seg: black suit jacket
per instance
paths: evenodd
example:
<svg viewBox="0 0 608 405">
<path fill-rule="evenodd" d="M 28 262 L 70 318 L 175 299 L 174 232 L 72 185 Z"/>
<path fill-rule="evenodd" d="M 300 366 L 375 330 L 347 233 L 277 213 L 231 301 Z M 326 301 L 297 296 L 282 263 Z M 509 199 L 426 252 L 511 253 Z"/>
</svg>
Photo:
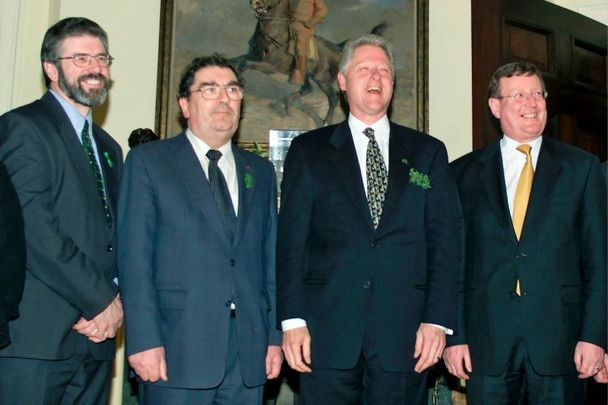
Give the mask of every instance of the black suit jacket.
<svg viewBox="0 0 608 405">
<path fill-rule="evenodd" d="M 0 162 L 0 349 L 10 343 L 9 321 L 18 317 L 19 312 L 18 307 L 24 289 L 26 257 L 22 214 L 18 198 L 4 164 Z"/>
<path fill-rule="evenodd" d="M 376 231 L 373 227 L 350 129 L 346 122 L 299 135 L 292 143 L 285 161 L 281 198 L 277 254 L 278 288 L 278 321 L 293 318 L 306 320 L 312 339 L 312 367 L 351 369 L 359 359 L 366 330 L 374 336 L 382 367 L 388 371 L 413 371 L 413 356 L 416 330 L 422 322 L 439 324 L 449 328 L 455 328 L 458 267 L 459 257 L 453 206 L 457 196 L 444 145 L 434 138 L 395 124 L 390 124 L 388 187 L 381 220 Z M 426 189 L 411 181 L 415 171 L 429 176 L 432 188 Z"/>
<path fill-rule="evenodd" d="M 532 365 L 540 375 L 557 375 L 573 371 L 574 351 L 577 341 L 589 342 L 606 348 L 606 191 L 598 159 L 588 153 L 544 136 L 538 160 L 524 226 L 519 243 L 514 232 L 508 207 L 499 141 L 482 150 L 470 153 L 453 163 L 463 209 L 466 238 L 466 262 L 460 328 L 449 344 L 469 344 L 474 372 L 482 374 L 497 375 L 502 374 L 518 329 L 522 329 Z M 517 277 L 521 280 L 522 298 L 515 298 L 513 294 Z"/>
<path fill-rule="evenodd" d="M 0 156 L 7 168 L 23 209 L 27 254 L 27 271 L 24 294 L 20 306 L 20 317 L 10 323 L 13 341 L 0 355 L 44 359 L 64 359 L 72 355 L 83 337 L 71 329 L 81 316 L 89 320 L 106 308 L 117 294 L 118 288 L 113 279 L 116 275 L 114 244 L 116 226 L 108 227 L 98 194 L 95 179 L 80 141 L 63 109 L 52 94 L 46 93 L 40 100 L 13 110 L 0 117 Z M 116 202 L 118 182 L 122 166 L 122 155 L 119 145 L 101 128 L 93 125 L 93 132 L 100 157 L 103 174 L 113 215 Z M 112 359 L 114 355 L 114 340 L 98 344 L 90 343 L 92 354 L 99 359 Z"/>
<path fill-rule="evenodd" d="M 268 345 L 280 345 L 281 333 L 274 328 L 275 306 L 276 181 L 272 165 L 266 160 L 232 145 L 238 178 L 239 202 L 236 233 L 231 244 L 226 233 L 204 172 L 186 135 L 182 134 L 168 140 L 148 143 L 134 148 L 128 155 L 120 193 L 119 212 L 119 268 L 126 326 L 126 350 L 129 355 L 160 346 L 165 348 L 169 381 L 155 383 L 166 387 L 189 388 L 210 388 L 218 386 L 225 376 L 230 324 L 230 299 L 236 303 L 236 321 L 238 351 L 244 384 L 250 387 L 266 382 L 265 361 Z"/>
</svg>

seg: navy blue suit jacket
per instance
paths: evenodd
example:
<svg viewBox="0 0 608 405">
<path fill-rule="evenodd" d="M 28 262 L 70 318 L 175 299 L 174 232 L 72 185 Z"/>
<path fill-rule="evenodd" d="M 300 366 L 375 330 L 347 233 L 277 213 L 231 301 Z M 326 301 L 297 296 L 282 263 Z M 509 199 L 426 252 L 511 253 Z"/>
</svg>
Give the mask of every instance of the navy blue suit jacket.
<svg viewBox="0 0 608 405">
<path fill-rule="evenodd" d="M 27 269 L 25 287 L 19 309 L 20 317 L 10 323 L 12 343 L 0 352 L 0 356 L 5 356 L 53 360 L 70 358 L 81 345 L 80 340 L 84 338 L 72 329 L 81 316 L 89 320 L 107 308 L 118 293 L 118 286 L 112 281 L 116 277 L 115 234 L 115 222 L 108 228 L 103 207 L 100 201 L 95 178 L 79 139 L 68 117 L 52 93 L 46 93 L 41 99 L 11 111 L 0 117 L 0 158 L 6 166 L 22 206 L 24 221 L 27 256 Z M 120 146 L 104 131 L 94 124 L 93 130 L 111 210 L 114 215 L 123 160 Z M 114 338 L 98 344 L 86 341 L 94 357 L 101 360 L 112 360 L 115 353 Z"/>
<path fill-rule="evenodd" d="M 478 374 L 497 375 L 503 373 L 514 342 L 522 330 L 531 363 L 540 375 L 559 375 L 574 372 L 574 352 L 577 341 L 584 341 L 606 348 L 606 189 L 598 158 L 588 153 L 545 136 L 540 151 L 524 225 L 519 242 L 514 232 L 508 206 L 499 140 L 481 150 L 470 153 L 452 163 L 457 181 L 464 217 L 466 244 L 464 285 L 459 328 L 449 344 L 469 344 L 473 370 Z M 517 306 L 513 295 L 517 278 L 521 281 L 522 295 Z"/>
<path fill-rule="evenodd" d="M 260 157 L 233 146 L 239 185 L 239 209 L 236 232 L 232 245 L 228 240 L 204 172 L 186 135 L 182 133 L 174 138 L 138 146 L 128 154 L 119 201 L 119 270 L 126 325 L 126 350 L 129 355 L 160 346 L 165 348 L 169 381 L 156 384 L 179 388 L 209 388 L 219 385 L 225 374 L 230 315 L 229 301 L 233 295 L 237 310 L 238 349 L 244 383 L 250 387 L 265 383 L 265 358 L 269 344 L 280 345 L 280 333 L 274 327 L 275 285 L 276 197 L 276 181 L 272 165 Z"/>
<path fill-rule="evenodd" d="M 299 317 L 306 321 L 311 335 L 312 367 L 348 369 L 354 367 L 360 356 L 365 334 L 373 336 L 382 367 L 388 371 L 413 371 L 415 336 L 421 322 L 432 323 L 455 329 L 459 253 L 455 214 L 456 189 L 444 145 L 437 139 L 391 122 L 389 148 L 389 179 L 382 216 L 377 230 L 373 227 L 350 129 L 346 122 L 297 136 L 291 145 L 285 162 L 281 196 L 277 258 L 278 286 L 278 321 Z M 431 187 L 426 189 L 414 181 L 416 171 L 429 177 Z"/>
</svg>

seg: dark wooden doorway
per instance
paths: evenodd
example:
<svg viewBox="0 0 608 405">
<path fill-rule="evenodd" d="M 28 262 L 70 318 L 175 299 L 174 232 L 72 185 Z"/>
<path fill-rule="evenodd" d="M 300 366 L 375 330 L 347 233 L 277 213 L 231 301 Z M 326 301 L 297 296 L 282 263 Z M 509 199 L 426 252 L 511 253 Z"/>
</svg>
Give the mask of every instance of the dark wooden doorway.
<svg viewBox="0 0 608 405">
<path fill-rule="evenodd" d="M 472 0 L 473 110 L 473 149 L 481 148 L 502 135 L 496 122 L 489 112 L 487 104 L 487 88 L 489 80 L 496 68 L 505 63 L 519 60 L 533 62 L 542 70 L 549 95 L 547 102 L 549 116 L 546 134 L 589 151 L 605 162 L 607 151 L 607 95 L 606 80 L 608 28 L 596 21 L 542 0 Z"/>
</svg>

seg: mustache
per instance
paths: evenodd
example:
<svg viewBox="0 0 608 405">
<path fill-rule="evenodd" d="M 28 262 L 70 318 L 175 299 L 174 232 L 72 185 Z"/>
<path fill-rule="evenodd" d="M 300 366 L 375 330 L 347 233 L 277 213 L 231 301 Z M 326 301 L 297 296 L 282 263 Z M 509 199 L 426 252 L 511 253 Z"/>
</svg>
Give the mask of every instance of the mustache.
<svg viewBox="0 0 608 405">
<path fill-rule="evenodd" d="M 88 80 L 89 79 L 98 80 L 102 82 L 105 88 L 108 84 L 108 79 L 104 76 L 98 73 L 91 73 L 79 77 L 78 79 L 78 83 L 80 84 L 84 81 Z"/>
</svg>

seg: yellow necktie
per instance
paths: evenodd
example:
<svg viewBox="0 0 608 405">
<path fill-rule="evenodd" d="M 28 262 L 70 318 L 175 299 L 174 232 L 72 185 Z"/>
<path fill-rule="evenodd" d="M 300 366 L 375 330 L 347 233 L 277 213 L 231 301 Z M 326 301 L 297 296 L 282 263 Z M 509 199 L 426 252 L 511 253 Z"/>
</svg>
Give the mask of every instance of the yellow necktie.
<svg viewBox="0 0 608 405">
<path fill-rule="evenodd" d="M 512 217 L 513 227 L 518 240 L 520 239 L 532 186 L 534 174 L 530 152 L 531 150 L 531 146 L 527 144 L 522 144 L 517 147 L 518 151 L 526 155 L 526 161 L 520 175 L 515 194 L 513 206 L 513 213 Z M 518 278 L 516 285 L 516 295 L 521 295 L 519 279 Z"/>
</svg>

